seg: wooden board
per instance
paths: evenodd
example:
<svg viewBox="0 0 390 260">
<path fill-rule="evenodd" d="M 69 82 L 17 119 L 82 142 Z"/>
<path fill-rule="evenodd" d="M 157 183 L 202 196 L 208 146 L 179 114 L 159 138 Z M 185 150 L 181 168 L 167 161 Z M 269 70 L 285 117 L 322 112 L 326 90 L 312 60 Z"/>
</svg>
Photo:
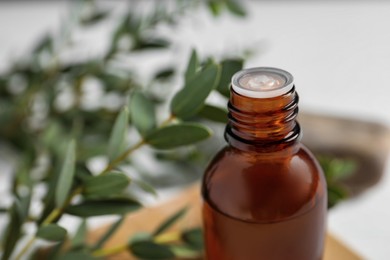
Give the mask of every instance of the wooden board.
<svg viewBox="0 0 390 260">
<path fill-rule="evenodd" d="M 172 227 L 172 230 L 176 229 L 180 229 L 197 226 L 201 225 L 201 217 L 200 206 L 201 200 L 199 192 L 200 191 L 198 183 L 197 184 L 186 189 L 176 197 L 169 201 L 158 206 L 150 208 L 145 208 L 133 214 L 128 215 L 122 225 L 106 244 L 104 248 L 109 248 L 124 244 L 127 242 L 129 237 L 136 232 L 143 231 L 150 231 L 157 227 L 162 221 L 175 212 L 186 205 L 190 205 L 190 210 L 182 220 Z M 328 233 L 326 241 L 325 253 L 324 260 L 358 260 L 363 259 L 331 235 Z M 88 237 L 89 242 L 94 242 L 107 230 L 107 225 L 91 232 Z M 115 256 L 109 257 L 109 259 L 136 259 L 128 253 L 122 253 Z"/>
</svg>

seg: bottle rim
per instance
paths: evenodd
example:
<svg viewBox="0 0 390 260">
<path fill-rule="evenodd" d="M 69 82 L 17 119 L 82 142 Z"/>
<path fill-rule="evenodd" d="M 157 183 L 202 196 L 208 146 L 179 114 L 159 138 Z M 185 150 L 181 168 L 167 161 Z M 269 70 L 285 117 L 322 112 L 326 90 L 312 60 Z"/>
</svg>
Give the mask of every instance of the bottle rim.
<svg viewBox="0 0 390 260">
<path fill-rule="evenodd" d="M 288 92 L 293 88 L 294 84 L 294 79 L 292 75 L 288 72 L 284 70 L 278 68 L 270 67 L 256 67 L 254 68 L 244 69 L 239 71 L 233 75 L 231 82 L 231 86 L 233 90 L 239 94 L 247 97 L 256 98 L 270 98 L 280 96 Z M 283 78 L 284 81 L 282 85 L 274 88 L 268 89 L 251 89 L 247 87 L 242 86 L 240 80 L 244 77 L 250 75 L 273 75 L 280 78 Z"/>
</svg>

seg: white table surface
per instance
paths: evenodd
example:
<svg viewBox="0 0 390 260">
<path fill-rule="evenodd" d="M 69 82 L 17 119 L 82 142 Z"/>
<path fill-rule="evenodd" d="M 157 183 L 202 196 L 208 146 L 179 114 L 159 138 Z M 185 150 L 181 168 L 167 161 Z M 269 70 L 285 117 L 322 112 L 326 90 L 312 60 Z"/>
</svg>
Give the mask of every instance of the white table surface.
<svg viewBox="0 0 390 260">
<path fill-rule="evenodd" d="M 308 111 L 328 113 L 378 121 L 385 125 L 390 126 L 390 33 L 390 2 L 380 1 L 322 1 L 296 1 L 278 1 L 249 3 L 250 15 L 247 20 L 233 19 L 227 15 L 215 20 L 204 13 L 192 20 L 187 19 L 172 37 L 179 44 L 196 46 L 204 56 L 211 53 L 220 56 L 223 52 L 238 53 L 246 47 L 256 47 L 260 50 L 248 61 L 247 66 L 272 66 L 284 68 L 295 76 L 297 88 L 301 98 L 300 104 L 301 108 Z M 384 179 L 375 189 L 371 189 L 357 200 L 344 202 L 331 211 L 329 218 L 329 229 L 336 235 L 367 259 L 390 259 L 390 168 L 388 163 Z M 31 46 L 32 42 L 45 32 L 57 28 L 64 17 L 68 6 L 67 2 L 32 2 L 26 1 L 19 3 L 4 2 L 0 4 L 0 69 L 6 68 L 9 60 L 22 56 Z M 180 49 L 185 58 L 188 49 Z M 3 160 L 0 166 L 6 167 Z"/>
</svg>

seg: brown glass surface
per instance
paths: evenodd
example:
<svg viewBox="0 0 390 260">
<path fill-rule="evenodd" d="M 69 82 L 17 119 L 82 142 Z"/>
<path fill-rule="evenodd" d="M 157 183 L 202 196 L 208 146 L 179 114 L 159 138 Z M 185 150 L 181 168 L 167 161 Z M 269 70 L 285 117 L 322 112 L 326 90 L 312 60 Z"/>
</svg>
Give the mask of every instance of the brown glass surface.
<svg viewBox="0 0 390 260">
<path fill-rule="evenodd" d="M 326 218 L 326 186 L 322 171 L 314 157 L 299 141 L 300 128 L 295 121 L 298 98 L 293 88 L 289 93 L 279 97 L 264 99 L 254 99 L 241 96 L 233 91 L 229 106 L 230 123 L 227 127 L 226 135 L 229 145 L 218 153 L 207 169 L 203 180 L 202 193 L 204 198 L 203 209 L 203 217 L 205 229 L 206 255 L 208 260 L 235 260 L 284 259 L 310 260 L 322 258 Z"/>
</svg>

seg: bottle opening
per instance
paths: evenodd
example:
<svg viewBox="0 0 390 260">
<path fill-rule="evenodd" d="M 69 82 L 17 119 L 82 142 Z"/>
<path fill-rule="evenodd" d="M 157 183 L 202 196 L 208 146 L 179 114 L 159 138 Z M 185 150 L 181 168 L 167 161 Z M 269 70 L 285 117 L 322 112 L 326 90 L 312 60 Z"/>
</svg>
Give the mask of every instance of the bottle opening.
<svg viewBox="0 0 390 260">
<path fill-rule="evenodd" d="M 292 89 L 294 83 L 293 76 L 288 72 L 277 68 L 265 67 L 256 67 L 258 68 L 245 69 L 238 72 L 232 77 L 232 86 L 233 90 L 240 94 L 244 96 L 256 98 L 270 98 L 282 95 L 286 93 Z"/>
</svg>

